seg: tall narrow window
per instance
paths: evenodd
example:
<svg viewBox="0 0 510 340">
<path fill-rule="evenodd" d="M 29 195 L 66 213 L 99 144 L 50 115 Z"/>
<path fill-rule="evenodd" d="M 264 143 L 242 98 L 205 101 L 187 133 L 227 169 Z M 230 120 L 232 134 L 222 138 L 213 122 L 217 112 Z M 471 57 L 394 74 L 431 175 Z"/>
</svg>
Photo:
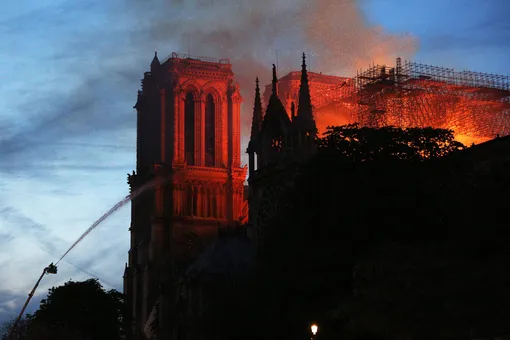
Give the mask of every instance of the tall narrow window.
<svg viewBox="0 0 510 340">
<path fill-rule="evenodd" d="M 191 216 L 193 215 L 193 207 L 194 201 L 193 203 L 194 189 L 191 183 L 187 186 L 186 197 L 186 214 L 184 215 Z"/>
<path fill-rule="evenodd" d="M 197 187 L 193 187 L 193 192 L 192 205 L 193 207 L 192 212 L 192 216 L 198 216 L 199 190 L 201 190 Z"/>
<path fill-rule="evenodd" d="M 194 165 L 195 147 L 195 104 L 192 92 L 187 92 L 185 100 L 185 113 L 184 111 L 185 119 L 184 137 L 185 145 L 185 160 L 188 165 Z"/>
<path fill-rule="evenodd" d="M 206 99 L 205 114 L 205 165 L 213 167 L 215 164 L 215 105 L 214 100 L 211 94 L 208 94 Z"/>
</svg>

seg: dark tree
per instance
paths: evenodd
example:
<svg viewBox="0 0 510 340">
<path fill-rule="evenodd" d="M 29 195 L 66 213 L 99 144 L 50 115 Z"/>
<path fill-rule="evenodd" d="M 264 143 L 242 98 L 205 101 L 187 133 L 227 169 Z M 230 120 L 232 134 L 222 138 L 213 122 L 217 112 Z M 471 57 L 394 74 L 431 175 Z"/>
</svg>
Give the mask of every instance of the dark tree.
<svg viewBox="0 0 510 340">
<path fill-rule="evenodd" d="M 451 130 L 428 128 L 411 128 L 405 129 L 393 127 L 385 127 L 377 129 L 360 126 L 356 124 L 328 128 L 323 137 L 319 139 L 319 145 L 325 151 L 346 157 L 352 162 L 375 161 L 393 158 L 403 160 L 412 161 L 430 159 L 436 159 L 465 148 L 462 144 L 456 141 Z"/>
<path fill-rule="evenodd" d="M 40 307 L 30 318 L 30 330 L 29 339 L 103 339 L 107 340 L 121 339 L 124 333 L 123 327 L 124 309 L 123 295 L 115 290 L 105 291 L 97 279 L 90 279 L 82 282 L 69 281 L 62 286 L 51 288 L 46 299 L 42 299 Z"/>
<path fill-rule="evenodd" d="M 21 318 L 18 324 L 16 331 L 13 335 L 11 339 L 8 339 L 8 336 L 14 323 L 14 319 L 12 319 L 3 323 L 0 327 L 0 340 L 18 340 L 25 339 L 28 333 L 29 317 L 25 318 Z"/>
</svg>

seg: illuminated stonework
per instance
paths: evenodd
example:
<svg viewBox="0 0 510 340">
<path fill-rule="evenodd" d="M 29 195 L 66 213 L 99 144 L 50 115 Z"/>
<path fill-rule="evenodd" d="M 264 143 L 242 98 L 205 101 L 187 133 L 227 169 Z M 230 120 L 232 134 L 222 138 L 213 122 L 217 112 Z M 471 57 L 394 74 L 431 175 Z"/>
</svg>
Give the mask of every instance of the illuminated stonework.
<svg viewBox="0 0 510 340">
<path fill-rule="evenodd" d="M 145 73 L 135 107 L 137 111 L 137 161 L 136 170 L 128 179 L 132 190 L 156 178 L 162 179 L 153 190 L 144 194 L 132 203 L 131 246 L 124 284 L 127 301 L 132 319 L 130 338 L 136 339 L 145 338 L 143 333 L 151 312 L 158 301 L 160 311 L 158 318 L 168 321 L 163 332 L 173 332 L 171 324 L 171 310 L 165 310 L 173 296 L 166 295 L 165 291 L 174 289 L 171 283 L 177 277 L 182 277 L 185 270 L 217 235 L 219 228 L 242 222 L 247 216 L 247 202 L 244 197 L 245 168 L 241 167 L 240 146 L 240 107 L 242 100 L 230 63 L 227 59 L 217 60 L 174 54 L 162 62 L 155 56 L 151 64 L 151 71 Z"/>
</svg>

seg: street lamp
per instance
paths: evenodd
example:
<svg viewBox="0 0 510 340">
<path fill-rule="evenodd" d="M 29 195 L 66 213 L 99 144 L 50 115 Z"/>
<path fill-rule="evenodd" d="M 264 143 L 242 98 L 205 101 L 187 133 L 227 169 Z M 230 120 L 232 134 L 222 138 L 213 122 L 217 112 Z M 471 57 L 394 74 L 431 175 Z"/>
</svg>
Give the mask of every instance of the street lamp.
<svg viewBox="0 0 510 340">
<path fill-rule="evenodd" d="M 318 331 L 318 326 L 316 324 L 312 324 L 310 328 L 311 328 L 312 335 L 312 339 L 315 339 L 316 336 Z"/>
</svg>

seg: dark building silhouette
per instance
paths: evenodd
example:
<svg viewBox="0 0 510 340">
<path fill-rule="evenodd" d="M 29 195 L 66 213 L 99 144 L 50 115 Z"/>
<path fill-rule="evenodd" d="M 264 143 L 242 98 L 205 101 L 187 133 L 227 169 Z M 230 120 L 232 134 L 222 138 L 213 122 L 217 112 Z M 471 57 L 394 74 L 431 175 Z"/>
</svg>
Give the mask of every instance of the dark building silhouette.
<svg viewBox="0 0 510 340">
<path fill-rule="evenodd" d="M 249 202 L 249 225 L 255 232 L 256 240 L 259 246 L 262 244 L 267 232 L 267 227 L 285 203 L 282 195 L 292 188 L 297 169 L 295 165 L 307 160 L 316 152 L 316 143 L 317 129 L 313 115 L 305 57 L 303 53 L 303 58 L 298 103 L 292 102 L 290 116 L 287 112 L 278 95 L 278 82 L 275 65 L 273 71 L 272 90 L 264 117 L 262 114 L 262 106 L 259 86 L 257 82 L 250 140 L 247 151 L 249 158 L 249 185 L 250 189 Z"/>
<path fill-rule="evenodd" d="M 228 338 L 225 328 L 230 320 L 222 320 L 227 301 L 241 303 L 256 261 L 256 242 L 262 242 L 264 224 L 277 212 L 278 190 L 293 177 L 288 177 L 295 165 L 314 154 L 317 130 L 313 116 L 305 58 L 303 54 L 299 103 L 293 104 L 290 119 L 278 96 L 276 70 L 273 64 L 273 91 L 264 115 L 262 108 L 259 85 L 257 81 L 252 131 L 247 153 L 249 154 L 250 216 L 248 224 L 248 209 L 245 193 L 246 168 L 240 167 L 240 110 L 241 96 L 228 60 L 213 60 L 174 54 L 163 63 L 155 56 L 151 64 L 151 71 L 145 73 L 135 107 L 137 111 L 137 170 L 127 177 L 132 191 L 153 181 L 154 187 L 141 194 L 132 204 L 131 247 L 124 277 L 124 289 L 131 318 L 129 327 L 131 339 L 203 339 Z"/>
</svg>

